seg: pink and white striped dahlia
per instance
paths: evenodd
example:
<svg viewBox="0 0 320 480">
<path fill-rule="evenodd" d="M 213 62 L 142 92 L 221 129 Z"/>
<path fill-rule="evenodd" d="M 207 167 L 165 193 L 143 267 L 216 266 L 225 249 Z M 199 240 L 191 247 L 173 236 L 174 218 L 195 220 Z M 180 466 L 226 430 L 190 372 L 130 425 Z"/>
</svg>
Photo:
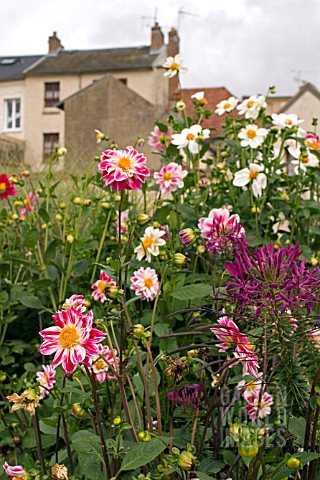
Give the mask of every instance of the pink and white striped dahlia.
<svg viewBox="0 0 320 480">
<path fill-rule="evenodd" d="M 104 179 L 104 186 L 110 186 L 111 190 L 116 190 L 120 191 L 127 190 L 139 190 L 141 186 L 150 175 L 150 171 L 146 166 L 146 157 L 142 154 L 137 152 L 132 146 L 127 146 L 127 150 L 105 150 L 102 155 L 102 160 L 99 165 L 99 169 L 102 173 L 101 179 Z"/>
<path fill-rule="evenodd" d="M 244 229 L 240 222 L 240 217 L 236 214 L 231 215 L 227 208 L 211 209 L 208 217 L 199 218 L 198 226 L 201 232 L 201 237 L 205 240 L 208 251 L 212 253 L 223 253 L 236 251 L 240 245 L 244 243 L 246 238 Z"/>
<path fill-rule="evenodd" d="M 69 298 L 66 299 L 62 307 L 63 310 L 66 310 L 72 307 L 79 311 L 79 312 L 83 313 L 86 311 L 87 305 L 85 298 L 81 295 L 74 294 Z"/>
<path fill-rule="evenodd" d="M 100 274 L 99 280 L 93 284 L 92 284 L 91 288 L 95 291 L 91 294 L 95 300 L 99 300 L 103 303 L 108 299 L 106 295 L 106 294 L 110 288 L 111 287 L 116 286 L 116 282 L 111 278 L 103 271 L 101 271 Z"/>
<path fill-rule="evenodd" d="M 121 234 L 127 234 L 128 232 L 128 227 L 127 223 L 129 216 L 129 210 L 127 209 L 121 212 L 121 221 L 120 219 L 121 227 Z M 119 212 L 117 211 L 116 232 L 118 236 L 119 226 Z"/>
<path fill-rule="evenodd" d="M 261 392 L 257 390 L 251 394 L 253 395 L 246 397 L 247 405 L 243 408 L 248 414 L 252 420 L 256 420 L 256 418 L 264 418 L 271 413 L 271 407 L 270 407 L 273 403 L 273 399 L 272 395 L 266 392 L 261 396 Z"/>
<path fill-rule="evenodd" d="M 83 363 L 90 367 L 90 356 L 99 354 L 98 345 L 105 337 L 104 333 L 92 327 L 93 323 L 93 313 L 90 311 L 84 315 L 71 306 L 68 310 L 58 311 L 53 317 L 56 325 L 45 329 L 40 332 L 41 337 L 45 338 L 40 348 L 40 352 L 44 355 L 48 355 L 55 354 L 52 364 L 53 369 L 61 363 L 65 373 L 71 373 L 76 369 L 78 365 Z"/>
<path fill-rule="evenodd" d="M 148 143 L 151 147 L 154 152 L 165 152 L 170 143 L 171 139 L 171 131 L 169 127 L 168 127 L 167 131 L 163 132 L 160 130 L 158 126 L 155 126 L 154 130 L 150 134 L 148 138 Z"/>
<path fill-rule="evenodd" d="M 99 354 L 91 357 L 92 367 L 92 371 L 95 379 L 101 383 L 106 380 L 115 379 L 116 377 L 114 374 L 109 372 L 110 366 L 116 370 L 117 370 L 117 366 L 119 362 L 119 358 L 117 357 L 117 353 L 116 349 L 112 350 L 107 346 L 102 346 L 100 343 L 98 346 Z"/>
<path fill-rule="evenodd" d="M 231 320 L 226 316 L 219 318 L 218 321 L 220 327 L 214 327 L 210 329 L 215 335 L 222 343 L 216 346 L 220 347 L 219 352 L 224 352 L 232 346 L 236 344 L 237 338 L 241 333 L 237 325 Z"/>
<path fill-rule="evenodd" d="M 42 365 L 43 371 L 41 371 L 37 372 L 36 376 L 36 380 L 39 382 L 40 386 L 40 395 L 41 399 L 43 398 L 49 393 L 48 390 L 50 390 L 54 387 L 55 381 L 55 374 L 56 372 L 52 365 Z"/>
<path fill-rule="evenodd" d="M 163 193 L 171 193 L 179 188 L 183 188 L 184 184 L 183 180 L 188 174 L 187 170 L 183 170 L 181 165 L 174 162 L 172 162 L 167 165 L 162 167 L 160 171 L 154 173 L 154 177 L 156 181 L 156 183 L 160 185 L 160 191 Z"/>
<path fill-rule="evenodd" d="M 131 283 L 132 283 L 130 288 L 135 291 L 137 296 L 140 296 L 142 300 L 153 300 L 157 296 L 159 289 L 159 283 L 157 275 L 155 270 L 149 267 L 146 268 L 142 267 L 135 271 L 131 279 Z"/>
<path fill-rule="evenodd" d="M 7 462 L 6 461 L 3 465 L 3 467 L 7 476 L 8 476 L 12 479 L 25 479 L 27 478 L 27 474 L 25 470 L 22 466 L 9 466 Z"/>
</svg>

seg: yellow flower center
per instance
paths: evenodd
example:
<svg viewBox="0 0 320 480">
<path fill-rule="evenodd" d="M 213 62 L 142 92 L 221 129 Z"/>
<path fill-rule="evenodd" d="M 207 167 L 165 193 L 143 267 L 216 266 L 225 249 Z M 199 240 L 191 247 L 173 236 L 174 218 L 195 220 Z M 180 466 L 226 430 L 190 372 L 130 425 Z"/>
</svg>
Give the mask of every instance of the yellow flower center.
<svg viewBox="0 0 320 480">
<path fill-rule="evenodd" d="M 100 132 L 98 133 L 96 133 L 96 140 L 102 139 L 104 135 Z"/>
<path fill-rule="evenodd" d="M 178 70 L 179 68 L 179 64 L 175 62 L 173 62 L 170 66 L 169 68 L 172 70 Z"/>
<path fill-rule="evenodd" d="M 145 249 L 150 248 L 153 242 L 153 241 L 152 237 L 147 237 L 142 243 Z"/>
<path fill-rule="evenodd" d="M 247 102 L 247 107 L 250 108 L 254 105 L 255 102 L 252 100 L 251 100 Z"/>
<path fill-rule="evenodd" d="M 172 174 L 169 172 L 165 172 L 164 175 L 164 180 L 167 181 L 171 180 L 172 178 Z"/>
<path fill-rule="evenodd" d="M 292 125 L 293 123 L 294 122 L 290 119 L 286 119 L 284 123 L 287 125 Z"/>
<path fill-rule="evenodd" d="M 253 345 L 249 342 L 245 345 L 247 349 L 252 350 L 253 350 Z M 257 173 L 256 171 L 255 173 Z"/>
<path fill-rule="evenodd" d="M 319 142 L 314 141 L 314 142 L 309 143 L 308 147 L 309 145 L 309 149 L 310 148 L 314 150 L 319 150 L 320 146 Z M 1 188 L 1 183 L 0 185 L 0 190 Z"/>
<path fill-rule="evenodd" d="M 27 197 L 24 201 L 24 205 L 26 205 L 30 204 L 30 201 Z"/>
<path fill-rule="evenodd" d="M 195 137 L 195 135 L 191 133 L 188 133 L 186 137 L 188 141 L 189 140 L 193 140 Z"/>
<path fill-rule="evenodd" d="M 250 130 L 247 130 L 246 134 L 248 138 L 252 139 L 256 137 L 257 135 L 256 131 L 252 129 L 248 129 Z"/>
<path fill-rule="evenodd" d="M 40 379 L 40 384 L 42 385 L 46 385 L 46 384 L 48 380 L 47 376 L 45 375 L 44 374 L 41 380 Z"/>
<path fill-rule="evenodd" d="M 144 281 L 145 286 L 150 289 L 153 285 L 153 281 L 152 278 L 148 277 L 150 278 L 145 278 Z"/>
<path fill-rule="evenodd" d="M 123 170 L 125 171 L 129 170 L 131 166 L 131 162 L 130 158 L 126 157 L 122 157 L 119 161 L 117 166 Z"/>
<path fill-rule="evenodd" d="M 262 411 L 265 406 L 264 402 L 260 402 L 259 410 L 260 408 Z"/>
<path fill-rule="evenodd" d="M 69 325 L 61 329 L 59 336 L 59 342 L 61 346 L 65 349 L 68 348 L 72 348 L 76 346 L 79 342 L 80 337 L 79 336 L 74 325 Z"/>
<path fill-rule="evenodd" d="M 3 182 L 1 182 L 0 185 L 0 190 L 1 192 L 5 191 L 7 187 L 5 183 Z"/>
<path fill-rule="evenodd" d="M 231 107 L 231 104 L 227 102 L 224 104 L 224 109 L 227 109 Z"/>
<path fill-rule="evenodd" d="M 100 370 L 101 370 L 105 369 L 106 365 L 106 362 L 101 358 L 94 363 L 94 365 L 95 369 Z"/>
<path fill-rule="evenodd" d="M 258 172 L 256 171 L 250 171 L 249 176 L 250 180 L 253 180 L 257 178 L 258 174 Z"/>
<path fill-rule="evenodd" d="M 200 105 L 205 105 L 207 102 L 206 98 L 204 96 L 203 98 L 199 100 Z"/>
<path fill-rule="evenodd" d="M 305 157 L 301 157 L 301 162 L 305 164 L 309 163 L 309 157 L 307 156 Z"/>
<path fill-rule="evenodd" d="M 169 138 L 165 135 L 161 135 L 163 136 L 159 136 L 158 140 L 160 144 L 165 145 L 166 145 L 166 143 L 168 139 Z"/>
<path fill-rule="evenodd" d="M 100 280 L 100 281 L 97 282 L 97 289 L 102 293 L 103 293 L 108 285 L 108 282 Z"/>
</svg>

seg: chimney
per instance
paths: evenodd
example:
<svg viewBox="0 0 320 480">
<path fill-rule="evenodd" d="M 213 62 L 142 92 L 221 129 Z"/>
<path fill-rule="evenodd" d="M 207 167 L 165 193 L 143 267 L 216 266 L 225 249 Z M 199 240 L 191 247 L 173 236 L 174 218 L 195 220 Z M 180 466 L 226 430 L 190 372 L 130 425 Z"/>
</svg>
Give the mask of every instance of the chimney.
<svg viewBox="0 0 320 480">
<path fill-rule="evenodd" d="M 64 48 L 60 40 L 57 36 L 57 32 L 53 32 L 53 36 L 49 36 L 48 44 L 49 42 L 49 53 L 54 53 Z"/>
<path fill-rule="evenodd" d="M 158 23 L 159 22 L 155 22 L 155 25 L 152 27 L 151 32 L 151 42 L 150 51 L 157 51 L 161 49 L 161 48 L 164 44 L 164 36 Z"/>
<path fill-rule="evenodd" d="M 173 26 L 168 35 L 168 40 L 167 57 L 173 57 L 179 53 L 179 38 L 177 30 Z M 169 105 L 175 104 L 177 100 L 180 100 L 179 86 L 178 77 L 177 75 L 169 79 Z"/>
</svg>

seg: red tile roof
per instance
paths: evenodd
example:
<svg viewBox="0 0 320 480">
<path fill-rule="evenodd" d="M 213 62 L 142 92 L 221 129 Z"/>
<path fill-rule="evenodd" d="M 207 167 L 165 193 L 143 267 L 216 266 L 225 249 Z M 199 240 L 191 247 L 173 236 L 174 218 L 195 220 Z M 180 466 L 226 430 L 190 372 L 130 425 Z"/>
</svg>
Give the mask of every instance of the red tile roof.
<svg viewBox="0 0 320 480">
<path fill-rule="evenodd" d="M 194 110 L 193 103 L 191 97 L 195 93 L 203 91 L 206 99 L 208 103 L 205 105 L 205 109 L 211 110 L 214 112 L 218 103 L 223 100 L 226 100 L 233 95 L 227 88 L 223 87 L 211 87 L 209 88 L 186 88 L 182 89 L 182 94 L 184 101 L 186 105 L 187 115 L 192 117 Z M 203 127 L 213 129 L 211 137 L 219 136 L 222 132 L 222 126 L 225 122 L 225 115 L 220 116 L 214 113 L 209 119 L 204 119 L 202 123 Z M 237 116 L 237 111 L 234 111 L 227 115 L 233 116 Z"/>
</svg>

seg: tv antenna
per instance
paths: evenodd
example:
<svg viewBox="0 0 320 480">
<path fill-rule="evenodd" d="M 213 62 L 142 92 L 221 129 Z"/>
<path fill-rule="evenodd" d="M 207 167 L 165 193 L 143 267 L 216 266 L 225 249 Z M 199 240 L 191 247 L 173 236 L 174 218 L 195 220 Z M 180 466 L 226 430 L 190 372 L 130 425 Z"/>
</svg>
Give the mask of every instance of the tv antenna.
<svg viewBox="0 0 320 480">
<path fill-rule="evenodd" d="M 153 26 L 157 23 L 158 7 L 155 7 L 154 16 L 141 16 L 142 23 L 142 27 L 149 27 Z M 144 24 L 144 20 L 153 20 L 153 24 L 152 25 L 148 24 Z"/>
<path fill-rule="evenodd" d="M 200 15 L 190 12 L 183 10 L 184 7 L 183 7 L 178 10 L 177 25 L 177 27 L 178 33 L 180 29 L 181 17 L 184 16 L 200 17 Z"/>
</svg>

